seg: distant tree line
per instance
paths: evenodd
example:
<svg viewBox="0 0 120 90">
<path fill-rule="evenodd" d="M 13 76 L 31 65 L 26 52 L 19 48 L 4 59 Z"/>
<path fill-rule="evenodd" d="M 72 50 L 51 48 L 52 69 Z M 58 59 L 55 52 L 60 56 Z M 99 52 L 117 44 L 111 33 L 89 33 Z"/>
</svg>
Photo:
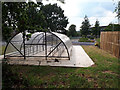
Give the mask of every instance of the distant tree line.
<svg viewBox="0 0 120 90">
<path fill-rule="evenodd" d="M 84 18 L 84 22 L 83 20 L 82 24 L 80 28 L 80 31 L 78 31 L 80 32 L 76 31 L 76 25 L 73 24 L 69 27 L 68 32 L 68 36 L 73 37 L 81 36 L 86 38 L 88 35 L 92 37 L 92 38 L 96 38 L 100 37 L 100 32 L 103 31 L 120 31 L 120 25 L 118 24 L 113 24 L 111 23 L 107 26 L 100 26 L 100 24 L 98 20 L 96 20 L 95 24 L 92 28 L 89 21 L 89 20 L 87 16 L 85 16 Z"/>
<path fill-rule="evenodd" d="M 111 23 L 107 26 L 100 26 L 100 24 L 98 20 L 96 20 L 95 24 L 92 28 L 89 21 L 89 20 L 87 16 L 84 17 L 84 22 L 83 20 L 82 24 L 80 28 L 80 29 L 79 33 L 80 32 L 78 35 L 78 32 L 74 31 L 77 29 L 74 28 L 73 30 L 71 27 L 72 26 L 73 28 L 73 25 L 71 25 L 68 30 L 69 34 L 67 35 L 71 36 L 75 36 L 79 35 L 77 36 L 81 35 L 79 36 L 86 37 L 89 35 L 90 35 L 97 38 L 98 37 L 100 37 L 100 32 L 103 31 L 120 31 L 120 1 L 118 1 L 118 3 L 115 9 L 115 11 L 117 14 L 119 24 L 113 24 Z M 75 28 L 75 24 L 74 26 Z"/>
</svg>

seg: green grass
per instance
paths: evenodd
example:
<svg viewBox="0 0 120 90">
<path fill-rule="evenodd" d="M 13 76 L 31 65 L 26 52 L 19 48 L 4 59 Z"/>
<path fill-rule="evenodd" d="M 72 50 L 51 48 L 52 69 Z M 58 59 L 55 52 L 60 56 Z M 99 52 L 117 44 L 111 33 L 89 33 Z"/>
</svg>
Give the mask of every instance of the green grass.
<svg viewBox="0 0 120 90">
<path fill-rule="evenodd" d="M 96 41 L 99 42 L 100 42 L 100 38 L 96 38 Z"/>
<path fill-rule="evenodd" d="M 120 65 L 120 60 L 104 51 L 103 51 L 96 47 L 92 46 L 82 46 L 95 63 L 96 64 L 91 67 L 85 68 L 76 68 L 58 67 L 40 66 L 29 66 L 11 65 L 3 64 L 3 78 L 2 76 L 3 82 L 3 88 L 11 88 L 9 87 L 18 88 L 117 88 L 120 86 L 118 82 L 119 78 L 120 78 L 119 73 L 120 70 L 118 70 Z"/>
<path fill-rule="evenodd" d="M 80 37 L 79 42 L 95 42 L 93 40 L 89 40 L 89 38 L 81 38 Z"/>
<path fill-rule="evenodd" d="M 3 55 L 4 54 L 5 46 L 0 46 L 0 54 Z"/>
<path fill-rule="evenodd" d="M 100 46 L 100 38 L 96 38 L 96 43 L 98 46 L 99 48 Z"/>
</svg>

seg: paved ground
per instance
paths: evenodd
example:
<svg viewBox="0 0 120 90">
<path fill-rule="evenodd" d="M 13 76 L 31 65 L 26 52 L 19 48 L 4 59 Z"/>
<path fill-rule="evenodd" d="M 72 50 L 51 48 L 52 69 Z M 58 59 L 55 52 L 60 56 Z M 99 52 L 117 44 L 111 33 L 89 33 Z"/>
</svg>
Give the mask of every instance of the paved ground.
<svg viewBox="0 0 120 90">
<path fill-rule="evenodd" d="M 93 65 L 94 63 L 92 60 L 87 54 L 82 47 L 78 45 L 79 46 L 73 46 L 73 50 L 72 54 L 73 54 L 71 58 L 71 60 L 75 62 L 76 66 L 81 67 L 88 67 Z"/>
<path fill-rule="evenodd" d="M 47 61 L 45 60 L 39 60 L 41 59 L 37 60 L 39 59 L 35 60 L 19 60 L 21 59 L 17 60 L 13 60 L 8 63 L 12 64 L 20 64 L 24 65 L 22 64 L 27 65 L 40 65 L 47 66 L 45 65 L 54 66 L 58 66 L 73 67 L 89 67 L 93 65 L 94 63 L 91 59 L 86 53 L 81 46 L 77 45 L 79 46 L 75 45 L 77 46 L 73 46 L 73 47 L 70 60 L 59 60 L 59 62 L 54 62 L 54 60 Z"/>
</svg>

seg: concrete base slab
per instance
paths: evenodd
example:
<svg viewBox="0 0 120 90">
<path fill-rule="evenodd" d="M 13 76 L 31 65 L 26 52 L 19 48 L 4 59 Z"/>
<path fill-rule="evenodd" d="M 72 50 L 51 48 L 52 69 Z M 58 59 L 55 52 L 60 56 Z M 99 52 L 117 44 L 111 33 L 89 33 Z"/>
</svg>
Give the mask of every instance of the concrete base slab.
<svg viewBox="0 0 120 90">
<path fill-rule="evenodd" d="M 92 60 L 87 54 L 81 46 L 73 46 L 73 49 L 71 57 L 71 61 L 74 62 L 75 65 L 79 67 L 88 67 L 93 65 L 94 63 Z"/>
<path fill-rule="evenodd" d="M 10 61 L 7 63 L 12 64 L 29 65 L 34 65 L 49 66 L 57 66 L 72 67 L 89 67 L 93 65 L 94 63 L 91 59 L 86 53 L 82 47 L 80 46 L 73 46 L 72 52 L 71 55 L 70 60 L 59 60 L 59 62 L 55 62 L 55 60 L 46 60 L 48 61 L 38 58 L 40 59 L 29 59 L 29 58 L 26 60 L 21 59 L 13 60 L 15 59 L 12 60 L 8 60 Z"/>
</svg>

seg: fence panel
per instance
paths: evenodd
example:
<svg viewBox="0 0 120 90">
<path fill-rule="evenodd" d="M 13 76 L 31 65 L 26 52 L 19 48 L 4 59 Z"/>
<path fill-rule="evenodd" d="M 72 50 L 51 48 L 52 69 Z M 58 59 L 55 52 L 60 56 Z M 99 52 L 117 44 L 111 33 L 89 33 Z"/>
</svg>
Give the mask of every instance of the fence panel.
<svg viewBox="0 0 120 90">
<path fill-rule="evenodd" d="M 106 32 L 101 32 L 100 43 L 100 48 L 110 53 L 119 58 L 120 58 L 120 31 L 115 31 L 113 32 L 110 31 Z"/>
</svg>

